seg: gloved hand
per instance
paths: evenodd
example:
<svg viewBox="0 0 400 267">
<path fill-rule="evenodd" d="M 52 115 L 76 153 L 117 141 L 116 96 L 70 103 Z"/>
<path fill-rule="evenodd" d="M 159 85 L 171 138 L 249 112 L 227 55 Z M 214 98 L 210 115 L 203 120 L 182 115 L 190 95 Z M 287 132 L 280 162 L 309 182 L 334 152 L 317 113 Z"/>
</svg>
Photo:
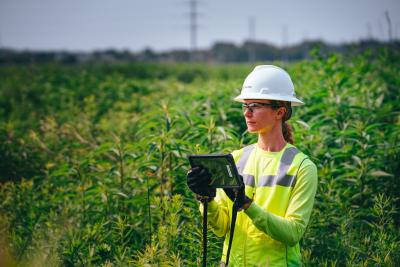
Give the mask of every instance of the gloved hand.
<svg viewBox="0 0 400 267">
<path fill-rule="evenodd" d="M 207 197 L 212 198 L 216 196 L 216 189 L 211 187 L 210 185 L 211 181 L 211 175 L 206 168 L 202 167 L 195 167 L 191 169 L 190 169 L 187 175 L 187 184 L 191 191 L 198 195 L 202 197 Z"/>
<path fill-rule="evenodd" d="M 245 209 L 247 209 L 250 205 L 252 201 L 250 198 L 245 195 L 245 188 L 243 185 L 243 187 L 232 189 L 234 188 L 225 188 L 223 189 L 226 194 L 231 200 L 235 204 L 239 211 Z M 235 203 L 235 199 L 236 197 L 236 201 Z"/>
</svg>

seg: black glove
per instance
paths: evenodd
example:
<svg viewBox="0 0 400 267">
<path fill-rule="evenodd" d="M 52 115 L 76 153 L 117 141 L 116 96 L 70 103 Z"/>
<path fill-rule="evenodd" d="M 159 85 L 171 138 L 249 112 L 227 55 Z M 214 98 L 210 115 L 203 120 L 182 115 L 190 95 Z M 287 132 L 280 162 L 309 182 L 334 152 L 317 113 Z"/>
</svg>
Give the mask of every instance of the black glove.
<svg viewBox="0 0 400 267">
<path fill-rule="evenodd" d="M 245 187 L 243 186 L 239 188 L 225 188 L 223 189 L 226 194 L 231 200 L 235 204 L 239 211 L 243 209 L 247 209 L 251 203 L 252 201 L 250 198 L 245 195 Z M 236 202 L 235 200 L 236 197 Z"/>
<path fill-rule="evenodd" d="M 206 168 L 200 167 L 195 167 L 191 169 L 190 169 L 187 175 L 187 183 L 190 190 L 196 194 L 201 196 L 202 197 L 207 197 L 212 198 L 216 196 L 216 189 L 211 187 L 210 184 L 212 180 L 211 179 L 211 175 Z"/>
</svg>

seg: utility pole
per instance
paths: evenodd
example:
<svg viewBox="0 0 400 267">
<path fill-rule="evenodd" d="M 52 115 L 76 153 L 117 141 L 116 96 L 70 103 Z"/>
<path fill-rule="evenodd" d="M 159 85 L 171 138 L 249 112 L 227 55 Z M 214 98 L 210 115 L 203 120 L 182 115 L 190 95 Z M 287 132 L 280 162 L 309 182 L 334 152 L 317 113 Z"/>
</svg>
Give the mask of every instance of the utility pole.
<svg viewBox="0 0 400 267">
<path fill-rule="evenodd" d="M 389 14 L 389 13 L 386 9 L 385 14 L 386 19 L 388 26 L 388 41 L 391 42 L 392 40 L 392 25 L 391 20 Z"/>
<path fill-rule="evenodd" d="M 253 62 L 256 60 L 255 41 L 255 32 L 256 22 L 254 17 L 252 16 L 250 16 L 248 20 L 249 32 L 248 52 L 248 54 L 249 62 Z"/>
<path fill-rule="evenodd" d="M 198 24 L 197 20 L 198 16 L 197 5 L 197 0 L 189 0 L 189 6 L 190 10 L 189 14 L 190 24 L 190 61 L 192 61 L 192 62 L 196 60 L 197 44 L 197 36 Z"/>
</svg>

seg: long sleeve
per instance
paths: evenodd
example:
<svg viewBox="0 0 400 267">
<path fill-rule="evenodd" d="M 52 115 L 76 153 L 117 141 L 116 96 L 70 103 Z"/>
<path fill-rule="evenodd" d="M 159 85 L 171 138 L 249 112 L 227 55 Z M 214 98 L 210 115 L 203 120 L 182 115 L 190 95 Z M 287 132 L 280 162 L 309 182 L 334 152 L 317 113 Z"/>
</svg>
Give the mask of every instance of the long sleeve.
<svg viewBox="0 0 400 267">
<path fill-rule="evenodd" d="M 270 236 L 274 239 L 282 242 L 290 246 L 294 246 L 302 237 L 308 223 L 313 205 L 317 186 L 317 167 L 309 160 L 305 160 L 304 165 L 299 170 L 296 184 L 292 192 L 287 210 L 284 217 L 278 216 L 268 211 L 264 210 L 254 202 L 245 212 L 257 228 Z"/>
</svg>

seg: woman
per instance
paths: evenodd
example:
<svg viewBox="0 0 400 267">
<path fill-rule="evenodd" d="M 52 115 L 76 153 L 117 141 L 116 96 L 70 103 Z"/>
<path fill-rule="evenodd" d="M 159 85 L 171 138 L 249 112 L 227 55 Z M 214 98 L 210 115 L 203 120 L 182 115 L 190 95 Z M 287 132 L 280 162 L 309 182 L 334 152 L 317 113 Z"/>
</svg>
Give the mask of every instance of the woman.
<svg viewBox="0 0 400 267">
<path fill-rule="evenodd" d="M 188 174 L 188 185 L 200 201 L 208 201 L 208 216 L 211 227 L 217 236 L 225 236 L 224 247 L 222 261 L 225 261 L 229 239 L 229 230 L 231 219 L 232 202 L 237 195 L 239 210 L 244 210 L 238 214 L 229 262 L 229 266 L 301 266 L 301 258 L 299 242 L 304 233 L 310 217 L 317 186 L 317 170 L 315 164 L 304 154 L 297 149 L 293 144 L 291 128 L 286 121 L 291 117 L 292 107 L 304 104 L 295 96 L 294 87 L 289 75 L 281 68 L 270 65 L 262 65 L 255 68 L 248 76 L 243 85 L 241 94 L 234 99 L 243 103 L 243 113 L 247 126 L 248 132 L 259 135 L 257 143 L 232 152 L 239 172 L 242 175 L 245 187 L 240 193 L 234 192 L 230 189 L 218 190 L 209 187 L 211 176 L 205 168 L 192 168 Z"/>
</svg>

